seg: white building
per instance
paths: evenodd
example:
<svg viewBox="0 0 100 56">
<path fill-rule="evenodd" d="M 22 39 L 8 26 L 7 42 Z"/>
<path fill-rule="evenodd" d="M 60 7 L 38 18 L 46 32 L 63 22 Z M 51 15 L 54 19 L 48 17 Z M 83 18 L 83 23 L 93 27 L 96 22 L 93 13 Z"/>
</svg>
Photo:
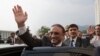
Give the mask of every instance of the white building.
<svg viewBox="0 0 100 56">
<path fill-rule="evenodd" d="M 10 31 L 0 30 L 0 34 L 2 39 L 4 40 L 8 38 L 10 36 L 11 32 L 15 32 L 14 31 Z"/>
<path fill-rule="evenodd" d="M 98 24 L 100 24 L 100 0 L 95 0 L 95 22 L 96 26 Z"/>
</svg>

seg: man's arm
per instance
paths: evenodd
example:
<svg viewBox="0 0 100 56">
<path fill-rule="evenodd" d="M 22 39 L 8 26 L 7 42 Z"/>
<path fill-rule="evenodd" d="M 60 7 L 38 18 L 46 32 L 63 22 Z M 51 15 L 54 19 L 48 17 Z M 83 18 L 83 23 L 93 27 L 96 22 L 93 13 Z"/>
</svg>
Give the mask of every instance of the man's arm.
<svg viewBox="0 0 100 56">
<path fill-rule="evenodd" d="M 27 19 L 27 15 L 28 16 L 26 12 L 23 12 L 22 8 L 20 7 L 22 6 L 16 5 L 18 6 L 14 6 L 13 10 L 12 8 L 15 18 L 15 20 L 19 29 L 18 34 L 19 36 L 24 42 L 25 43 L 29 46 L 32 47 L 36 46 L 40 46 L 42 42 L 40 41 L 42 40 L 32 38 L 32 37 L 29 32 L 25 27 L 25 23 Z"/>
<path fill-rule="evenodd" d="M 25 43 L 30 47 L 42 46 L 42 41 L 40 39 L 36 39 L 32 37 L 31 33 L 30 35 L 28 28 L 25 33 L 21 35 L 18 36 L 25 42 L 23 43 Z"/>
</svg>

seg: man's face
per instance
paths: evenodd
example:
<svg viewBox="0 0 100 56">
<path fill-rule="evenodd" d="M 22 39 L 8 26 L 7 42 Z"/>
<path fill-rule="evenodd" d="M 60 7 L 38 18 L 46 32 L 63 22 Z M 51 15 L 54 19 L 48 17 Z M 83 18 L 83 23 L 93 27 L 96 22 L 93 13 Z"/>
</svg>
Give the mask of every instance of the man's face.
<svg viewBox="0 0 100 56">
<path fill-rule="evenodd" d="M 95 32 L 97 36 L 98 34 L 100 37 L 100 26 L 96 26 L 95 28 Z"/>
<path fill-rule="evenodd" d="M 69 28 L 68 32 L 70 37 L 76 37 L 78 32 L 78 29 L 76 27 L 73 27 Z"/>
<path fill-rule="evenodd" d="M 51 43 L 53 43 L 55 45 L 59 44 L 64 38 L 64 33 L 63 33 L 61 28 L 56 26 L 52 26 L 54 27 L 51 27 L 50 32 Z"/>
<path fill-rule="evenodd" d="M 12 33 L 11 36 L 14 37 L 15 35 L 15 33 Z"/>
</svg>

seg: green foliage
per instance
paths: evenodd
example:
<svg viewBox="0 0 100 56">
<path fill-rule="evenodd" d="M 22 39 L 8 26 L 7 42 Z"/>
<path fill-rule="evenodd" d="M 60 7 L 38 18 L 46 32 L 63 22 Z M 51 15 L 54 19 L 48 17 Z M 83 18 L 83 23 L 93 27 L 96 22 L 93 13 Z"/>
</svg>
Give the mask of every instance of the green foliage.
<svg viewBox="0 0 100 56">
<path fill-rule="evenodd" d="M 86 30 L 82 30 L 82 33 L 86 34 L 88 32 Z"/>
<path fill-rule="evenodd" d="M 40 35 L 44 35 L 45 33 L 49 33 L 47 32 L 51 29 L 50 28 L 46 26 L 42 26 L 38 31 L 37 34 Z"/>
</svg>

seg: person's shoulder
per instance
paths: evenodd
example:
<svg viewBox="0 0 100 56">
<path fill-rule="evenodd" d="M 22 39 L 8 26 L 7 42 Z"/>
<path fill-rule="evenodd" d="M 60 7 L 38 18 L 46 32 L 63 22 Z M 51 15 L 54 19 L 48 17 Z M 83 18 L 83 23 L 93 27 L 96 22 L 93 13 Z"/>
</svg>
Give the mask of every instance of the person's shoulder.
<svg viewBox="0 0 100 56">
<path fill-rule="evenodd" d="M 12 37 L 10 36 L 9 36 L 8 39 Z"/>
<path fill-rule="evenodd" d="M 62 42 L 68 44 L 70 42 L 70 38 L 68 38 Z"/>
</svg>

